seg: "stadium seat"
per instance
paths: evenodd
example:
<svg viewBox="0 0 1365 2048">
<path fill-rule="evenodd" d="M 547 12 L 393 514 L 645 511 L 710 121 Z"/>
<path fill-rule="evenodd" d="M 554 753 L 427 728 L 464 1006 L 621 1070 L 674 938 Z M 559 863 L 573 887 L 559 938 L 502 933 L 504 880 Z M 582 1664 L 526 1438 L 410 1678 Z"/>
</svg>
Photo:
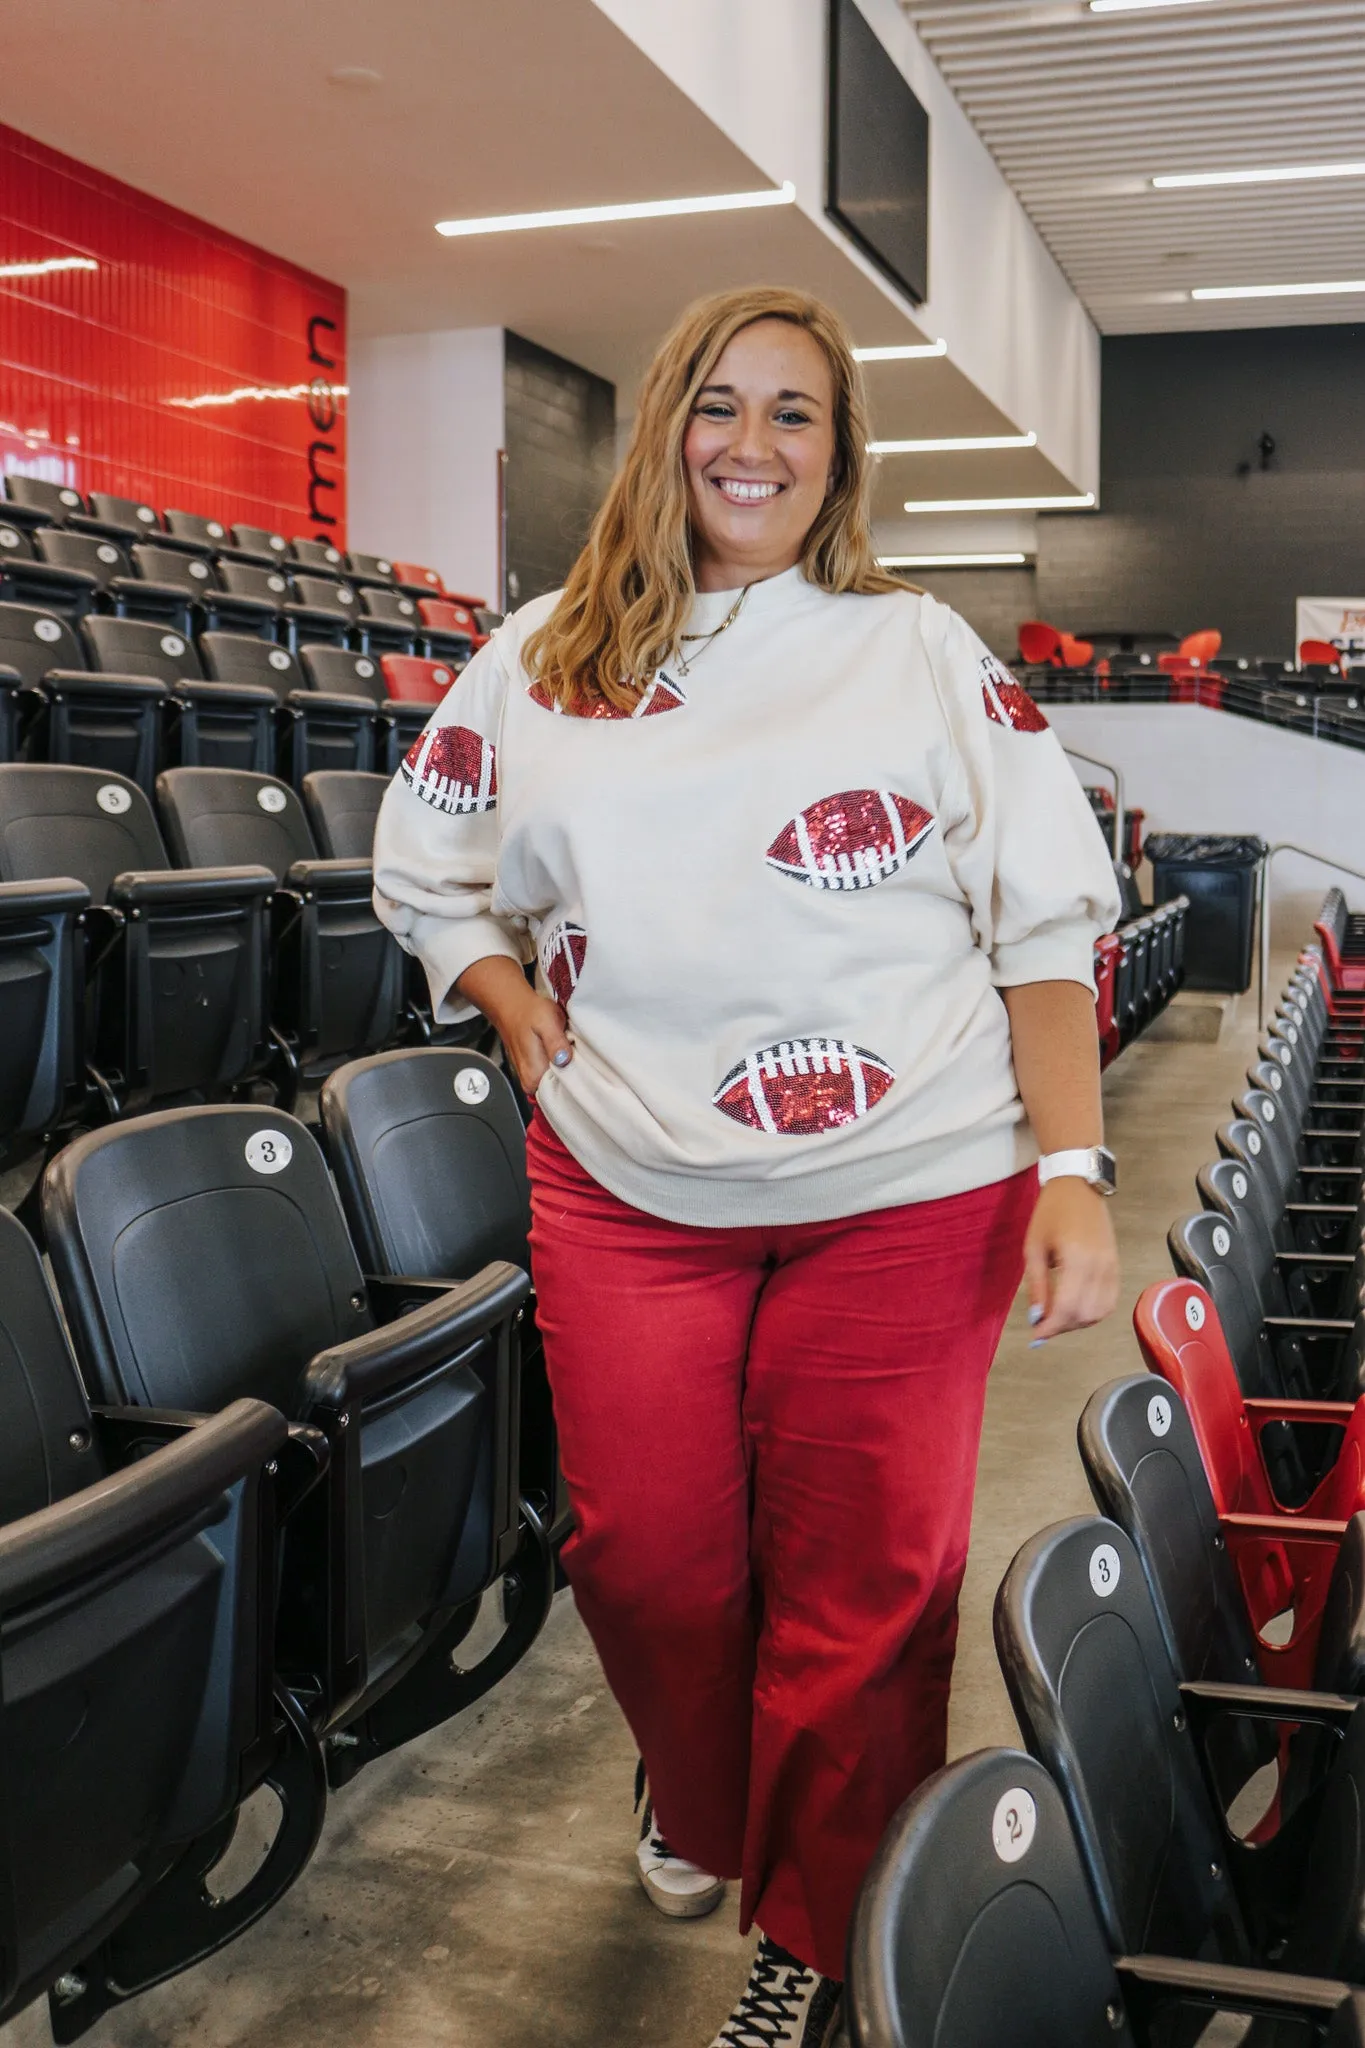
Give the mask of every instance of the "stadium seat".
<svg viewBox="0 0 1365 2048">
<path fill-rule="evenodd" d="M 342 580 L 346 573 L 346 557 L 331 543 L 295 536 L 290 545 L 291 560 L 308 574 L 335 580 Z"/>
<path fill-rule="evenodd" d="M 278 766 L 286 779 L 299 789 L 305 776 L 317 769 L 370 770 L 375 755 L 375 722 L 370 698 L 359 694 L 325 695 L 309 688 L 296 656 L 283 647 L 246 635 L 205 631 L 199 642 L 200 657 L 210 678 L 223 683 L 257 685 L 274 689 L 279 697 L 278 716 L 283 725 L 279 735 Z"/>
<path fill-rule="evenodd" d="M 82 924 L 90 893 L 76 878 L 58 874 L 32 883 L 0 880 L 0 1162 L 6 1163 L 28 1151 L 76 1109 L 84 1094 L 84 942 Z"/>
<path fill-rule="evenodd" d="M 105 528 L 114 530 L 128 537 L 147 538 L 154 537 L 164 531 L 156 510 L 148 503 L 93 490 L 90 495 L 90 517 Z"/>
<path fill-rule="evenodd" d="M 861 1888 L 849 1939 L 844 2011 L 853 2048 L 1166 2048 L 1195 2039 L 1216 2012 L 1257 2015 L 1261 2028 L 1284 2022 L 1283 2040 L 1351 2042 L 1354 1999 L 1341 1982 L 1289 1978 L 1212 1962 L 1148 1954 L 1110 1955 L 1060 1794 L 1042 1765 L 1017 1752 L 995 1748 L 963 1757 L 924 1782 L 893 1819 Z M 1343 2031 L 1319 2034 L 1337 2013 Z"/>
<path fill-rule="evenodd" d="M 93 669 L 119 671 L 161 681 L 172 720 L 167 737 L 171 758 L 183 765 L 241 766 L 262 771 L 273 766 L 275 695 L 267 688 L 206 682 L 197 652 L 187 635 L 150 621 L 96 615 L 83 622 L 82 631 Z"/>
<path fill-rule="evenodd" d="M 179 540 L 188 542 L 205 551 L 212 551 L 229 544 L 229 530 L 222 521 L 182 511 L 167 509 L 164 515 L 165 526 L 168 533 Z"/>
<path fill-rule="evenodd" d="M 358 622 L 365 651 L 374 654 L 386 651 L 403 655 L 412 655 L 422 630 L 415 599 L 393 588 L 360 587 L 361 616 Z"/>
<path fill-rule="evenodd" d="M 393 566 L 394 583 L 400 588 L 416 596 L 443 597 L 447 594 L 439 573 L 431 568 L 410 562 L 394 561 Z"/>
<path fill-rule="evenodd" d="M 93 1076 L 111 1116 L 186 1092 L 222 1093 L 264 1071 L 270 1051 L 267 1025 L 268 903 L 275 881 L 265 866 L 203 865 L 191 872 L 172 871 L 146 795 L 136 783 L 98 769 L 11 763 L 0 767 L 0 881 L 52 890 L 51 877 L 66 872 L 77 879 L 93 903 L 87 917 L 91 990 L 87 1050 Z"/>
<path fill-rule="evenodd" d="M 5 495 L 8 505 L 17 510 L 41 514 L 45 520 L 63 524 L 74 514 L 84 514 L 87 508 L 81 494 L 72 487 L 59 485 L 50 481 L 11 473 L 5 476 Z"/>
<path fill-rule="evenodd" d="M 240 1397 L 268 1400 L 295 1423 L 322 1433 L 331 1454 L 325 1477 L 287 1527 L 276 1636 L 280 1672 L 308 1698 L 313 1726 L 326 1733 L 331 1781 L 464 1707 L 533 1640 L 547 1611 L 552 1572 L 542 1532 L 515 1498 L 517 1319 L 529 1285 L 519 1269 L 494 1263 L 459 1288 L 392 1285 L 362 1276 L 321 1151 L 303 1125 L 276 1110 L 232 1106 L 174 1110 L 110 1126 L 67 1145 L 45 1174 L 42 1207 L 53 1266 L 85 1380 L 109 1401 L 211 1414 Z M 511 1626 L 491 1655 L 467 1673 L 454 1669 L 452 1652 L 471 1627 L 483 1592 L 501 1581 Z"/>
<path fill-rule="evenodd" d="M 1120 1037 L 1115 1010 L 1117 972 L 1122 948 L 1121 942 L 1114 934 L 1105 934 L 1096 942 L 1094 958 L 1096 985 L 1096 1012 L 1102 1067 L 1107 1067 L 1119 1053 Z"/>
<path fill-rule="evenodd" d="M 284 535 L 269 529 L 237 524 L 232 530 L 232 547 L 235 552 L 267 567 L 273 566 L 287 557 L 288 543 Z"/>
<path fill-rule="evenodd" d="M 1247 1394 L 1275 1398 L 1354 1400 L 1365 1388 L 1359 1383 L 1365 1371 L 1365 1316 L 1347 1300 L 1299 1302 L 1313 1312 L 1297 1313 L 1286 1288 L 1287 1269 L 1300 1279 L 1335 1282 L 1333 1294 L 1341 1297 L 1340 1276 L 1332 1266 L 1332 1255 L 1308 1252 L 1269 1256 L 1258 1263 L 1238 1224 L 1207 1210 L 1173 1223 L 1167 1237 L 1174 1271 L 1199 1285 L 1212 1299 L 1241 1386 Z M 1327 1307 L 1339 1307 L 1337 1315 L 1322 1312 Z"/>
<path fill-rule="evenodd" d="M 354 1242 L 367 1271 L 433 1280 L 466 1278 L 490 1260 L 505 1260 L 530 1273 L 530 1213 L 523 1118 L 505 1073 L 477 1051 L 430 1047 L 382 1054 L 338 1068 L 324 1083 L 319 1106 L 326 1145 Z M 531 1311 L 523 1327 L 520 1492 L 535 1505 L 556 1545 L 570 1531 L 572 1514 L 558 1464 L 557 1441 L 542 1349 Z"/>
<path fill-rule="evenodd" d="M 394 565 L 391 560 L 385 557 L 350 551 L 346 558 L 347 572 L 351 580 L 361 587 L 393 588 Z"/>
<path fill-rule="evenodd" d="M 128 565 L 120 551 L 109 542 L 53 525 L 35 529 L 20 550 L 6 552 L 0 560 L 0 600 L 53 610 L 77 623 L 92 607 L 101 591 L 106 590 L 111 576 L 127 572 Z"/>
<path fill-rule="evenodd" d="M 350 584 L 330 579 L 322 574 L 303 574 L 295 572 L 292 576 L 293 601 L 284 608 L 284 616 L 290 630 L 291 644 L 297 652 L 304 639 L 348 648 L 360 631 L 362 614 L 357 592 Z"/>
<path fill-rule="evenodd" d="M 324 859 L 371 859 L 377 814 L 391 779 L 379 774 L 320 771 L 310 773 L 302 780 L 301 793 L 313 836 Z"/>
<path fill-rule="evenodd" d="M 1365 1506 L 1365 1408 L 1358 1403 L 1244 1396 L 1210 1295 L 1191 1281 L 1180 1279 L 1151 1284 L 1138 1299 L 1132 1320 L 1147 1368 L 1176 1387 L 1190 1416 L 1219 1514 L 1288 1515 L 1342 1524 Z"/>
<path fill-rule="evenodd" d="M 276 1524 L 289 1499 L 286 1421 L 261 1400 L 233 1400 L 209 1419 L 89 1408 L 35 1247 L 15 1219 L 0 1209 L 0 1509 L 4 1515 L 0 1631 L 3 1637 L 6 1788 L 0 1846 L 0 2021 L 52 1986 L 51 2020 L 57 2041 L 76 2039 L 111 2005 L 221 1948 L 277 1900 L 307 1862 L 320 1828 L 327 1794 L 318 1742 L 291 1702 L 274 1690 L 270 1630 L 278 1565 Z M 259 1784 L 273 1788 L 284 1816 L 265 1860 L 236 1895 L 211 1897 L 210 1874 L 230 1839 L 240 1805 Z"/>
<path fill-rule="evenodd" d="M 422 636 L 423 651 L 428 658 L 446 661 L 462 667 L 475 650 L 486 642 L 487 634 L 480 628 L 476 614 L 461 601 L 424 598 L 416 600 L 423 627 Z"/>
<path fill-rule="evenodd" d="M 458 672 L 450 663 L 400 654 L 385 654 L 381 660 L 381 670 L 390 695 L 388 701 L 423 705 L 429 709 L 440 704 L 457 678 Z"/>
<path fill-rule="evenodd" d="M 89 674 L 85 648 L 69 620 L 45 608 L 0 604 L 0 662 L 20 674 L 29 712 L 19 736 L 21 748 L 42 759 L 108 768 L 150 789 L 155 774 L 166 689 L 155 677 L 132 674 Z"/>
<path fill-rule="evenodd" d="M 1359 1695 L 1365 1685 L 1365 1514 L 1355 1513 L 1344 1524 L 1275 1515 L 1219 1514 L 1188 1413 L 1174 1387 L 1150 1373 L 1104 1385 L 1089 1400 L 1078 1424 L 1078 1446 L 1097 1510 L 1123 1528 L 1139 1554 L 1173 1664 L 1182 1677 L 1241 1683 L 1259 1676 L 1272 1685 Z M 1287 1615 L 1292 1632 L 1277 1635 L 1271 1625 Z"/>
<path fill-rule="evenodd" d="M 1365 1852 L 1361 1816 L 1365 1787 L 1365 1717 L 1340 1696 L 1177 1679 L 1136 1552 L 1121 1528 L 1109 1521 L 1089 1517 L 1056 1524 L 1025 1543 L 1006 1574 L 995 1603 L 996 1642 L 1006 1686 L 1028 1749 L 1048 1770 L 1063 1796 L 1112 1953 L 1154 1949 L 1176 1956 L 1365 1983 Z M 1322 1732 L 1327 1747 L 1297 1809 L 1272 1840 L 1243 1838 L 1216 1807 L 1205 1774 L 1212 1753 L 1225 1767 L 1232 1746 L 1221 1734 L 1230 1719 Z"/>
<path fill-rule="evenodd" d="M 348 688 L 369 693 L 379 727 L 376 767 L 389 776 L 397 772 L 399 763 L 428 723 L 431 707 L 428 701 L 402 701 L 391 696 L 387 664 L 396 658 L 354 654 L 349 650 L 311 645 L 300 650 L 304 669 L 315 689 L 335 691 Z M 414 667 L 419 666 L 412 658 L 396 657 Z"/>
<path fill-rule="evenodd" d="M 113 591 L 117 615 L 164 620 L 188 635 L 202 625 L 210 630 L 250 632 L 267 639 L 273 639 L 279 607 L 268 599 L 224 592 L 210 560 L 150 544 L 138 544 L 130 550 L 137 577 L 120 581 Z"/>
<path fill-rule="evenodd" d="M 380 1048 L 395 1038 L 402 1018 L 405 955 L 373 913 L 371 863 L 319 859 L 298 794 L 274 778 L 235 771 L 181 768 L 168 771 L 157 782 L 158 805 L 177 866 L 218 866 L 247 862 L 269 869 L 277 884 L 273 909 L 274 1017 L 288 1074 L 282 1086 L 290 1100 L 300 1072 Z"/>
</svg>

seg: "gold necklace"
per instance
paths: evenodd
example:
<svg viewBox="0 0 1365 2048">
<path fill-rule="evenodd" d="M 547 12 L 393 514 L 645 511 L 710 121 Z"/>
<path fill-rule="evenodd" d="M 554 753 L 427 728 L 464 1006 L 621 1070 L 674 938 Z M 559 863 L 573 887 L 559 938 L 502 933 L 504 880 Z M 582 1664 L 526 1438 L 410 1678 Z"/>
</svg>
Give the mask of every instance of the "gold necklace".
<svg viewBox="0 0 1365 2048">
<path fill-rule="evenodd" d="M 726 616 L 717 627 L 704 634 L 680 634 L 680 643 L 701 642 L 698 652 L 690 657 L 684 657 L 680 654 L 676 665 L 680 675 L 686 676 L 707 646 L 736 622 L 752 586 L 744 586 Z"/>
</svg>

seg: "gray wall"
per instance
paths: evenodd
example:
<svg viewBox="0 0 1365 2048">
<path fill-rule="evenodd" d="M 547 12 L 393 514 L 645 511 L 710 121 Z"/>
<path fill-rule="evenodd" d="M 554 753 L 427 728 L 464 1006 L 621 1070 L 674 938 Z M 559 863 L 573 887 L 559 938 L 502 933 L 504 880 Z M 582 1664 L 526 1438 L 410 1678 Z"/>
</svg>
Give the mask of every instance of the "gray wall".
<svg viewBox="0 0 1365 2048">
<path fill-rule="evenodd" d="M 506 552 L 509 607 L 561 586 L 583 543 L 614 468 L 615 398 L 614 385 L 509 331 L 505 337 Z"/>
<path fill-rule="evenodd" d="M 959 612 L 994 652 L 1007 661 L 1016 657 L 1018 622 L 1038 615 L 1034 570 L 1027 568 L 906 570 L 908 580 Z"/>
<path fill-rule="evenodd" d="M 1353 325 L 1105 338 L 1102 361 L 1102 512 L 1039 517 L 1036 614 L 1075 631 L 1113 626 L 1185 632 L 1217 625 L 1228 653 L 1290 656 L 1294 648 L 1294 600 L 1301 595 L 1365 595 L 1365 327 Z M 1257 442 L 1266 431 L 1277 445 L 1264 472 Z"/>
</svg>

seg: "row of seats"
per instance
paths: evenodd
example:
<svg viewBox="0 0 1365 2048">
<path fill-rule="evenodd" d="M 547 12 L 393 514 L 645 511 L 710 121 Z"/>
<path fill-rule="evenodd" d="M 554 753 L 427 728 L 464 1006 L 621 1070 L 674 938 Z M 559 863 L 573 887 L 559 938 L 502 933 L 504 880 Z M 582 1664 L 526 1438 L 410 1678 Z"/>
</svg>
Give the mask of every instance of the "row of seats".
<svg viewBox="0 0 1365 2048">
<path fill-rule="evenodd" d="M 1122 896 L 1121 920 L 1116 931 L 1099 939 L 1094 952 L 1101 1065 L 1106 1068 L 1164 1010 L 1183 984 L 1185 976 L 1185 944 L 1189 899 L 1183 895 L 1151 908 L 1143 905 L 1132 870 L 1123 861 L 1114 865 Z"/>
<path fill-rule="evenodd" d="M 331 643 L 307 642 L 294 649 L 239 632 L 205 631 L 196 640 L 180 629 L 145 620 L 90 614 L 77 624 L 37 607 L 0 603 L 0 761 L 19 759 L 105 768 L 129 777 L 149 792 L 163 766 L 230 767 L 281 774 L 297 786 L 314 769 L 382 769 L 391 774 L 461 670 L 467 649 L 459 662 L 388 653 L 376 656 Z"/>
<path fill-rule="evenodd" d="M 1042 2048 L 1042 2044 L 1253 2042 L 1260 2048 L 1364 2040 L 1365 1906 L 1365 1545 L 1365 1410 L 1359 1402 L 1260 1394 L 1225 1343 L 1214 1291 L 1186 1276 L 1174 1234 L 1178 1278 L 1147 1288 L 1133 1316 L 1147 1371 L 1098 1389 L 1079 1420 L 1078 1447 L 1098 1515 L 1057 1523 L 1022 1546 L 998 1591 L 995 1624 L 1000 1665 L 1029 1754 L 988 1750 L 951 1765 L 921 1788 L 897 1817 L 863 1889 L 849 1947 L 849 2007 L 854 2048 Z M 1306 1127 L 1284 1148 L 1287 1072 L 1297 1058 L 1337 1106 L 1365 1079 L 1365 1008 L 1314 956 L 1305 958 L 1280 1003 L 1281 1084 L 1219 1133 L 1220 1162 L 1198 1178 L 1213 1233 L 1232 1234 L 1235 1206 L 1264 1202 L 1288 1248 L 1276 1255 L 1288 1278 L 1353 1283 L 1362 1216 L 1358 1166 L 1318 1168 Z M 1251 2015 L 1250 2031 L 1216 2032 L 1217 2013 Z"/>
<path fill-rule="evenodd" d="M 0 1848 L 0 2023 L 46 1990 L 55 2038 L 75 2040 L 112 2004 L 221 1948 L 280 1898 L 312 1855 L 329 1796 L 368 1762 L 463 1710 L 525 1654 L 549 1611 L 556 1547 L 569 1527 L 527 1279 L 529 1214 L 523 1118 L 503 1073 L 477 1053 L 430 1048 L 350 1064 L 324 1086 L 319 1139 L 288 1115 L 247 1105 L 196 1106 L 137 1117 L 78 1137 L 48 1165 L 41 1195 L 56 1301 L 34 1244 L 15 1217 L 0 1210 L 0 1630 L 7 1794 Z M 244 1803 L 268 1786 L 280 1813 L 268 1850 L 246 1878 L 219 1873 Z M 491 1649 L 465 1670 L 457 1655 L 489 1590 L 499 1590 L 505 1627 Z"/>
</svg>

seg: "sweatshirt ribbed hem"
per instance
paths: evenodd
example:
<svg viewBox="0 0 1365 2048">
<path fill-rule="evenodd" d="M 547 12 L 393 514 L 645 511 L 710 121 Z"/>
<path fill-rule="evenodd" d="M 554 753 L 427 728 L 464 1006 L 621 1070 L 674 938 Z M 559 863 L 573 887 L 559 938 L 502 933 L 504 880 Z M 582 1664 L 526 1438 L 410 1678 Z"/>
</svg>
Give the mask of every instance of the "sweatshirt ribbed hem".
<svg viewBox="0 0 1365 2048">
<path fill-rule="evenodd" d="M 536 1107 L 575 1158 L 613 1196 L 648 1214 L 684 1226 L 733 1228 L 822 1222 L 915 1202 L 941 1199 L 996 1183 L 1036 1163 L 1040 1153 L 1031 1131 L 1017 1109 L 1011 1121 L 926 1142 L 887 1157 L 860 1158 L 824 1172 L 816 1166 L 795 1177 L 760 1180 L 718 1179 L 644 1167 L 608 1143 L 566 1090 L 542 1085 Z"/>
</svg>

